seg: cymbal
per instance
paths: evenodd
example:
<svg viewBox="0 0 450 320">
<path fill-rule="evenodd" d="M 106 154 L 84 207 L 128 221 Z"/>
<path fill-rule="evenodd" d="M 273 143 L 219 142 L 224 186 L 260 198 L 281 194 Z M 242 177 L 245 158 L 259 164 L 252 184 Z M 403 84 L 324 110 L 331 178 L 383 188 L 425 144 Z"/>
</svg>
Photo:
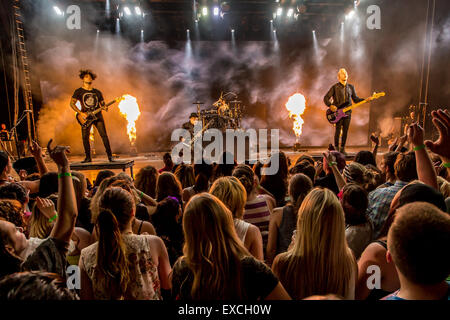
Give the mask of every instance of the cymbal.
<svg viewBox="0 0 450 320">
<path fill-rule="evenodd" d="M 202 102 L 196 101 L 198 102 L 196 102 L 191 103 L 195 105 L 198 104 L 205 104 Z"/>
</svg>

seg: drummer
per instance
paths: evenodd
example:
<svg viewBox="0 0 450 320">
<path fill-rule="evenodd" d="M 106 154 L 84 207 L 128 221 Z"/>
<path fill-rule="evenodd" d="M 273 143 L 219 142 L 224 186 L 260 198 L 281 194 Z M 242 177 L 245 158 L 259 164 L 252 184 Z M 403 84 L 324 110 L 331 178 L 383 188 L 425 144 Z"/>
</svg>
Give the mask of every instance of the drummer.
<svg viewBox="0 0 450 320">
<path fill-rule="evenodd" d="M 194 127 L 197 122 L 198 122 L 199 118 L 197 113 L 191 113 L 189 119 L 189 121 L 184 123 L 182 126 L 182 128 L 187 130 L 192 134 L 190 135 L 194 135 Z"/>
</svg>

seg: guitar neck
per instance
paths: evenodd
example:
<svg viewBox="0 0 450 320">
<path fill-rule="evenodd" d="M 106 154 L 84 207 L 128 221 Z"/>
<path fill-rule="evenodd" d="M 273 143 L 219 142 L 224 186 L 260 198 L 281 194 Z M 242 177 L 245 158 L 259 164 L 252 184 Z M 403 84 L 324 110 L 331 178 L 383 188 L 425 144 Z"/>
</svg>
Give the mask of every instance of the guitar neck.
<svg viewBox="0 0 450 320">
<path fill-rule="evenodd" d="M 106 106 L 102 107 L 101 107 L 92 112 L 93 115 L 94 113 L 94 115 L 98 113 L 104 109 L 108 107 L 116 102 L 116 100 L 114 100 L 110 102 L 104 105 Z"/>
<path fill-rule="evenodd" d="M 370 101 L 367 99 L 366 99 L 362 101 L 352 105 L 348 107 L 343 109 L 343 112 L 346 112 L 358 107 Z"/>
</svg>

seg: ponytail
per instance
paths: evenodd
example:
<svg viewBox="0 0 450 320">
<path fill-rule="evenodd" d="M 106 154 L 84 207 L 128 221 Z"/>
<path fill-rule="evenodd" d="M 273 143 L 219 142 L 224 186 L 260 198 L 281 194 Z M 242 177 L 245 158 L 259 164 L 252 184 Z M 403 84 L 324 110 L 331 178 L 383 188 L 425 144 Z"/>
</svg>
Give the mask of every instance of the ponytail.
<svg viewBox="0 0 450 320">
<path fill-rule="evenodd" d="M 126 249 L 122 237 L 118 222 L 113 212 L 108 209 L 101 208 L 97 221 L 99 230 L 99 236 L 97 254 L 97 263 L 96 270 L 105 280 L 106 289 L 111 293 L 111 298 L 118 299 L 122 297 L 126 291 L 130 280 L 129 275 L 129 268 L 128 259 L 126 253 Z"/>
<path fill-rule="evenodd" d="M 246 190 L 248 196 L 253 191 L 254 177 L 254 172 L 249 166 L 242 164 L 237 166 L 234 170 L 232 175 L 238 179 L 243 185 Z"/>
</svg>

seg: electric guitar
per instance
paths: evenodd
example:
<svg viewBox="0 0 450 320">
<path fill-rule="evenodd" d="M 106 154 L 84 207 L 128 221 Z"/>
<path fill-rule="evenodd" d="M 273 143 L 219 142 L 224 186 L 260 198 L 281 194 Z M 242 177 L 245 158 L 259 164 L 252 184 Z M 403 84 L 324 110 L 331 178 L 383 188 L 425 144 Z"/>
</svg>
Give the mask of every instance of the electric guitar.
<svg viewBox="0 0 450 320">
<path fill-rule="evenodd" d="M 119 97 L 104 105 L 91 112 L 81 112 L 81 111 L 76 113 L 76 118 L 78 122 L 83 128 L 87 128 L 88 127 L 94 122 L 98 119 L 96 115 L 98 113 L 103 110 L 107 110 L 108 107 L 113 104 L 120 101 L 124 100 L 124 97 Z"/>
<path fill-rule="evenodd" d="M 330 109 L 327 110 L 326 113 L 327 120 L 332 124 L 334 124 L 341 120 L 341 119 L 346 117 L 349 116 L 344 113 L 362 105 L 373 100 L 378 99 L 381 97 L 385 96 L 385 92 L 376 93 L 376 91 L 372 96 L 362 101 L 352 105 L 350 105 L 350 102 L 346 102 L 336 108 L 338 108 L 335 112 Z"/>
<path fill-rule="evenodd" d="M 205 130 L 209 128 L 213 121 L 210 121 L 192 138 L 189 145 L 186 141 L 185 143 L 183 138 L 182 142 L 183 144 L 184 145 L 191 148 L 194 144 L 196 140 L 197 140 L 201 137 Z"/>
</svg>

